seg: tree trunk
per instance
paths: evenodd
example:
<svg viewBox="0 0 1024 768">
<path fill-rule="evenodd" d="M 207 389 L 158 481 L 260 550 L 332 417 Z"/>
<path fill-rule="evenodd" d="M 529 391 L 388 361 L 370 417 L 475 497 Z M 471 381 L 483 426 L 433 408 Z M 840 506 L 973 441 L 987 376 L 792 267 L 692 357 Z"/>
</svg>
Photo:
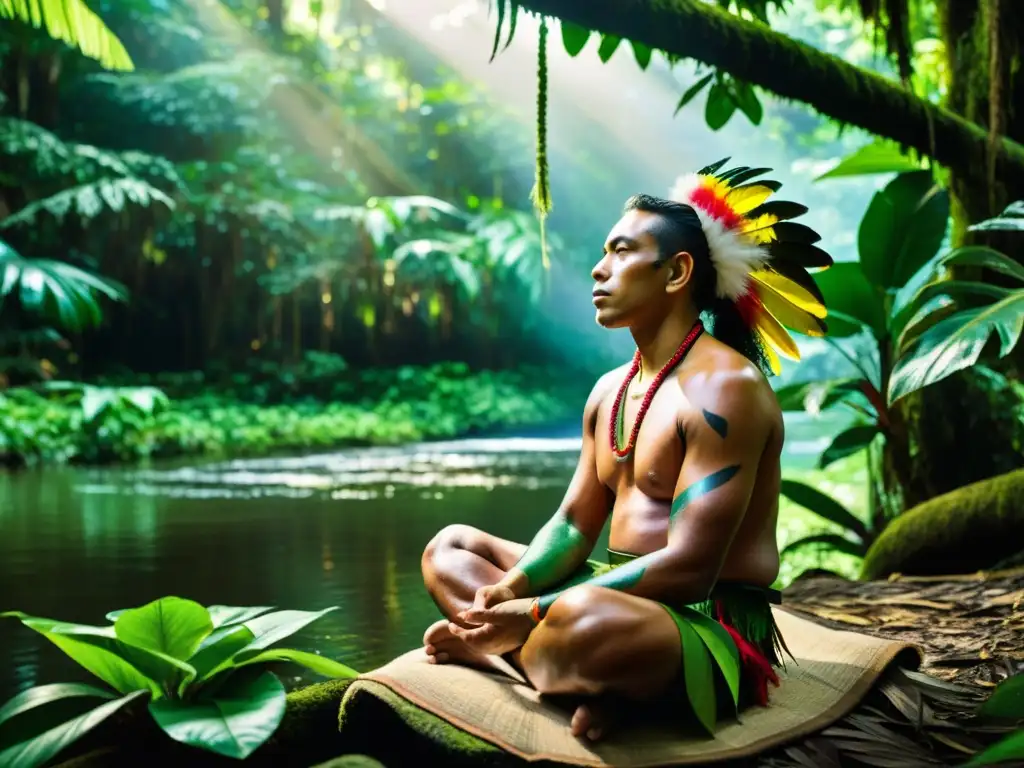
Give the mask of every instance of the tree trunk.
<svg viewBox="0 0 1024 768">
<path fill-rule="evenodd" d="M 1024 197 L 1024 145 L 1003 138 L 991 146 L 986 130 L 949 110 L 917 98 L 896 83 L 760 25 L 739 18 L 699 0 L 603 0 L 592 2 L 573 0 L 516 0 L 518 5 L 544 15 L 555 16 L 593 30 L 623 37 L 677 56 L 694 59 L 719 68 L 782 97 L 799 101 L 841 123 L 860 127 L 932 157 L 969 183 L 983 185 L 991 167 L 1012 196 Z M 1018 0 L 1002 0 L 1004 16 L 1021 13 L 1007 8 Z M 947 0 L 951 5 L 978 0 Z"/>
</svg>

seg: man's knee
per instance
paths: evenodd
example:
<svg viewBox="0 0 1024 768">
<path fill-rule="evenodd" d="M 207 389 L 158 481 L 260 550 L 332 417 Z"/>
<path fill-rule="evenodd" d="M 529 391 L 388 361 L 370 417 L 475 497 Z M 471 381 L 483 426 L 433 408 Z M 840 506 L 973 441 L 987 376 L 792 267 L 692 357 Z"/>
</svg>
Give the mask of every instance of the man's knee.
<svg viewBox="0 0 1024 768">
<path fill-rule="evenodd" d="M 461 524 L 451 524 L 442 529 L 429 541 L 422 556 L 422 563 L 424 568 L 431 567 L 439 558 L 455 550 L 464 550 L 473 551 L 475 541 L 480 538 L 478 530 L 470 526 Z"/>
<path fill-rule="evenodd" d="M 587 585 L 581 585 L 568 590 L 551 605 L 542 623 L 532 634 L 523 651 L 523 661 L 533 686 L 542 694 L 595 694 L 601 692 L 603 685 L 601 668 L 602 647 L 607 640 L 607 633 L 612 631 L 606 611 L 602 610 L 601 602 L 607 590 Z"/>
</svg>

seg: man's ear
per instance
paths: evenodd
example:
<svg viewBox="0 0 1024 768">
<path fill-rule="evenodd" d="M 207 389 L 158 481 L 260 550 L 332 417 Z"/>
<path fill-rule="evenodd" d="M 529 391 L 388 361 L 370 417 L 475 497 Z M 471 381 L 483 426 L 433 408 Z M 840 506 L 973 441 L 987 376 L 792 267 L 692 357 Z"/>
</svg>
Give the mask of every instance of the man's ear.
<svg viewBox="0 0 1024 768">
<path fill-rule="evenodd" d="M 690 282 L 693 272 L 694 261 L 690 252 L 682 251 L 669 258 L 668 263 L 666 291 L 670 293 L 676 293 L 684 289 Z"/>
</svg>

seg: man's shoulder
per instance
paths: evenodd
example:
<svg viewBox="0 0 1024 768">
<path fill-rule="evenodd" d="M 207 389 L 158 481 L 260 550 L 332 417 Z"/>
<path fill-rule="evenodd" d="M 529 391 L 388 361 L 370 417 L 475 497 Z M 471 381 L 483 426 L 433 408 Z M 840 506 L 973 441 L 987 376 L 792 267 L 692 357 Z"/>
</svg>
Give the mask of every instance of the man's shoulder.
<svg viewBox="0 0 1024 768">
<path fill-rule="evenodd" d="M 772 422 L 781 414 L 773 390 L 764 375 L 755 364 L 739 353 L 723 344 L 716 344 L 704 350 L 702 355 L 693 359 L 691 365 L 681 368 L 677 373 L 677 380 L 689 404 L 698 412 L 706 410 L 718 413 L 744 414 L 759 421 Z"/>
</svg>

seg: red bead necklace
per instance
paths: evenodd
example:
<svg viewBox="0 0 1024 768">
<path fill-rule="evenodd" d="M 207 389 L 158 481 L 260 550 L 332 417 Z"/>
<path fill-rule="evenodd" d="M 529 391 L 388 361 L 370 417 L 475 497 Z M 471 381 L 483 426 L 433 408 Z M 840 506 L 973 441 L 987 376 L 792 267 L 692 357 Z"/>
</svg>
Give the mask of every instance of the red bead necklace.
<svg viewBox="0 0 1024 768">
<path fill-rule="evenodd" d="M 625 415 L 621 406 L 629 384 L 639 371 L 641 359 L 639 350 L 635 353 L 632 365 L 619 390 L 611 411 L 609 437 L 612 451 L 619 463 L 625 461 L 631 456 L 643 420 L 656 392 L 669 372 L 681 362 L 704 329 L 703 323 L 698 320 L 672 357 L 661 369 L 647 390 L 637 415 L 627 446 L 620 450 L 618 432 Z"/>
</svg>

